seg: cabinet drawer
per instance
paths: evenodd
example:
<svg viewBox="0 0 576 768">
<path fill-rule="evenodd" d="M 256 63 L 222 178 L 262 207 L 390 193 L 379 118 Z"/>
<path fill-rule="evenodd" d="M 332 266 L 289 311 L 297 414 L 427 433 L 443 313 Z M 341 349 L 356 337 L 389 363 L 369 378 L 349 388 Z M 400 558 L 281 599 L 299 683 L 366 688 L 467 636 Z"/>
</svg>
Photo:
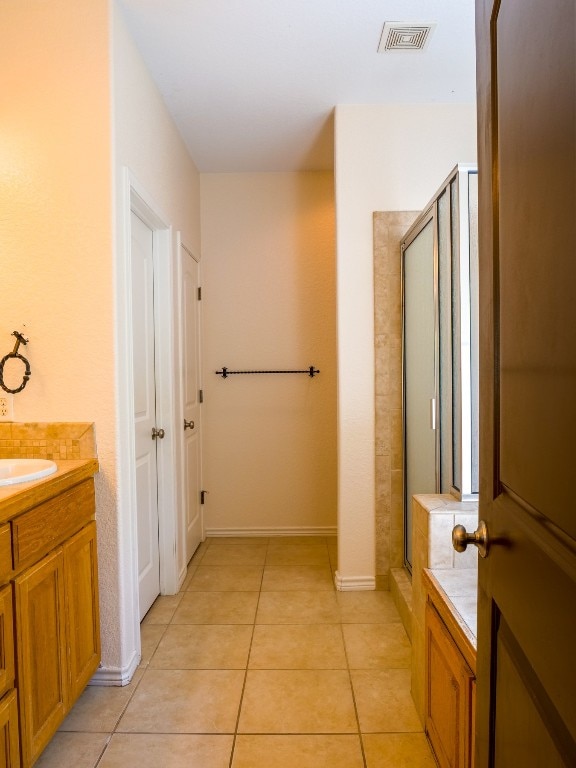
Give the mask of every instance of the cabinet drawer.
<svg viewBox="0 0 576 768">
<path fill-rule="evenodd" d="M 14 567 L 17 570 L 24 565 L 33 563 L 82 527 L 94 517 L 95 503 L 93 479 L 89 479 L 48 501 L 11 520 L 12 534 L 12 548 Z"/>
</svg>

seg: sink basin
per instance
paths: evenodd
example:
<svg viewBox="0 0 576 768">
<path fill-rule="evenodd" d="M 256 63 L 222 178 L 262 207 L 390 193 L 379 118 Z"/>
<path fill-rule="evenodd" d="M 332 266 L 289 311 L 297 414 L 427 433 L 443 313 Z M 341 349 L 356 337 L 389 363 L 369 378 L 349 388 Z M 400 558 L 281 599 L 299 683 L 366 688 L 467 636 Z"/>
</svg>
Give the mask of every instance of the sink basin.
<svg viewBox="0 0 576 768">
<path fill-rule="evenodd" d="M 50 475 L 57 471 L 57 466 L 54 461 L 43 459 L 35 459 L 9 458 L 7 459 L 0 459 L 0 486 L 5 486 L 39 479 Z"/>
</svg>

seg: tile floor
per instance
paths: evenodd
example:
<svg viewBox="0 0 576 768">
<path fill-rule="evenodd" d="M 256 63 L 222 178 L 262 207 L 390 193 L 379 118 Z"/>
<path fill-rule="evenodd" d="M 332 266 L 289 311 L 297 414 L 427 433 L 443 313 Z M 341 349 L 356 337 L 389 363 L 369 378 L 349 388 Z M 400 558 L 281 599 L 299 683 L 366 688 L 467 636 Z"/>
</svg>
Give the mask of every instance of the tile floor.
<svg viewBox="0 0 576 768">
<path fill-rule="evenodd" d="M 294 768 L 434 768 L 435 764 L 410 697 L 410 645 L 389 592 L 336 592 L 332 583 L 337 548 L 332 538 L 211 538 L 202 544 L 192 561 L 180 594 L 158 598 L 142 623 L 142 662 L 131 684 L 122 688 L 88 687 L 36 765 L 41 768 Z"/>
</svg>

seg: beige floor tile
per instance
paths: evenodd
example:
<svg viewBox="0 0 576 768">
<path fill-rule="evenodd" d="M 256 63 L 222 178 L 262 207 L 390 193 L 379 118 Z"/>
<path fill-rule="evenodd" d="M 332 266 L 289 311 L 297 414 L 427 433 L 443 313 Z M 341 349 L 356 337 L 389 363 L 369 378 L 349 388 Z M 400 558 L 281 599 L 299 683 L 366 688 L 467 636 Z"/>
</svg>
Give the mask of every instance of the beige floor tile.
<svg viewBox="0 0 576 768">
<path fill-rule="evenodd" d="M 253 629 L 251 625 L 170 625 L 167 630 L 149 664 L 150 669 L 246 669 Z"/>
<path fill-rule="evenodd" d="M 186 591 L 191 580 L 193 576 L 197 569 L 197 565 L 191 565 L 191 563 L 188 567 L 186 576 L 180 588 L 179 592 L 184 592 Z"/>
<path fill-rule="evenodd" d="M 344 623 L 375 623 L 402 622 L 394 602 L 393 597 L 389 591 L 350 591 L 348 592 L 337 592 L 337 597 L 340 613 L 340 620 Z"/>
<path fill-rule="evenodd" d="M 310 590 L 327 591 L 334 591 L 334 586 L 329 565 L 287 565 L 283 566 L 267 565 L 264 570 L 262 585 L 262 591 Z"/>
<path fill-rule="evenodd" d="M 239 733 L 265 734 L 352 733 L 358 731 L 348 672 L 343 670 L 283 671 L 270 671 L 250 670 L 247 675 L 238 729 Z"/>
<path fill-rule="evenodd" d="M 108 733 L 69 733 L 57 732 L 35 764 L 35 768 L 92 768 L 96 766 L 110 736 Z"/>
<path fill-rule="evenodd" d="M 347 665 L 341 629 L 339 625 L 325 624 L 311 624 L 309 625 L 259 625 L 255 627 L 250 656 L 249 669 L 346 669 Z"/>
<path fill-rule="evenodd" d="M 117 728 L 117 732 L 162 733 L 234 733 L 245 672 L 233 670 L 157 670 L 148 668 Z"/>
<path fill-rule="evenodd" d="M 221 536 L 223 537 L 212 537 L 207 539 L 206 543 L 210 549 L 224 548 L 226 549 L 233 546 L 237 546 L 240 548 L 266 549 L 269 542 L 269 538 L 256 536 L 248 537 L 239 536 L 235 537 Z"/>
<path fill-rule="evenodd" d="M 155 601 L 145 616 L 141 623 L 144 624 L 169 624 L 183 596 L 182 592 L 175 595 L 159 596 Z"/>
<path fill-rule="evenodd" d="M 267 540 L 262 544 L 257 539 L 255 545 L 251 539 L 231 542 L 227 539 L 213 541 L 211 545 L 203 556 L 202 565 L 264 565 L 267 549 Z"/>
<path fill-rule="evenodd" d="M 166 625 L 146 624 L 142 624 L 140 629 L 141 639 L 141 651 L 142 655 L 140 665 L 140 667 L 146 667 L 149 663 L 150 659 L 154 653 L 162 637 L 166 630 Z"/>
<path fill-rule="evenodd" d="M 170 768 L 228 768 L 234 736 L 222 735 L 156 734 L 114 734 L 98 768 L 158 768 L 162 766 Z"/>
<path fill-rule="evenodd" d="M 211 591 L 256 591 L 260 589 L 263 571 L 263 567 L 250 565 L 224 566 L 208 566 L 200 565 L 192 578 L 188 587 L 188 591 L 198 591 L 202 592 Z"/>
<path fill-rule="evenodd" d="M 183 597 L 172 619 L 172 624 L 252 624 L 255 618 L 259 595 L 258 591 L 248 592 L 195 592 L 189 591 Z"/>
<path fill-rule="evenodd" d="M 408 734 L 364 734 L 363 740 L 367 764 L 367 768 L 417 768 L 436 768 L 436 763 L 426 737 L 423 733 L 412 733 Z"/>
<path fill-rule="evenodd" d="M 129 684 L 123 687 L 111 686 L 88 686 L 84 691 L 60 727 L 60 732 L 84 732 L 88 733 L 105 732 L 112 733 L 122 714 L 136 690 L 143 676 L 143 670 L 139 669 Z"/>
<path fill-rule="evenodd" d="M 342 624 L 348 662 L 350 669 L 375 669 L 408 668 L 411 662 L 411 646 L 402 623 L 390 623 L 388 624 Z"/>
<path fill-rule="evenodd" d="M 313 536 L 298 535 L 294 536 L 286 536 L 270 537 L 269 542 L 269 548 L 291 546 L 296 547 L 316 545 L 326 545 L 326 537 L 322 536 Z"/>
<path fill-rule="evenodd" d="M 339 623 L 339 612 L 336 593 L 327 591 L 294 591 L 274 592 L 261 592 L 256 619 L 256 624 L 313 624 Z"/>
<path fill-rule="evenodd" d="M 422 728 L 410 692 L 410 669 L 392 669 L 390 670 L 352 670 L 351 675 L 361 729 L 361 733 L 422 732 Z"/>
<path fill-rule="evenodd" d="M 236 741 L 232 768 L 301 768 L 362 768 L 363 764 L 362 754 L 358 736 L 354 735 L 336 735 L 332 736 L 316 735 L 291 735 L 287 736 L 277 735 L 268 736 L 256 735 L 239 735 Z"/>
<path fill-rule="evenodd" d="M 290 543 L 285 543 L 283 539 L 275 539 L 270 542 L 266 558 L 266 565 L 329 565 L 329 559 L 328 550 L 324 538 L 317 540 L 311 537 L 310 541 L 297 545 Z"/>
</svg>

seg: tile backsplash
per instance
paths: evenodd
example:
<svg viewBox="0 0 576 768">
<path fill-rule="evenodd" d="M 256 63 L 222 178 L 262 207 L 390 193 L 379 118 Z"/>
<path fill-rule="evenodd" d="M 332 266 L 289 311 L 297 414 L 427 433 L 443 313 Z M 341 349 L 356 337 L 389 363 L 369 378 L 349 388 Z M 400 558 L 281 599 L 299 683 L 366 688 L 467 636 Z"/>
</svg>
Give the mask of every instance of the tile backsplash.
<svg viewBox="0 0 576 768">
<path fill-rule="evenodd" d="M 96 457 L 96 448 L 93 422 L 53 422 L 49 423 L 35 422 L 24 423 L 16 422 L 0 423 L 0 458 L 44 458 L 53 460 L 80 459 Z"/>
</svg>

